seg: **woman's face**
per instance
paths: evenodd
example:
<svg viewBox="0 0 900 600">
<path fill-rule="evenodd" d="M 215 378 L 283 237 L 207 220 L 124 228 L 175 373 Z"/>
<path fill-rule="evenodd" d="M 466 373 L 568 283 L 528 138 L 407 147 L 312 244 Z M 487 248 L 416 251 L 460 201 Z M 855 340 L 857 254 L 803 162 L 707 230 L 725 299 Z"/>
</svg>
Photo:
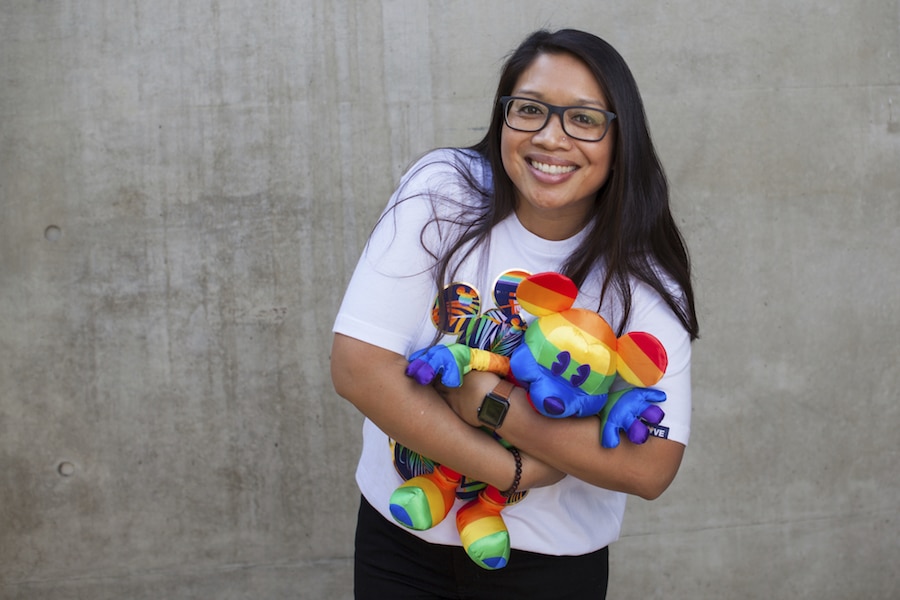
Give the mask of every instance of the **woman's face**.
<svg viewBox="0 0 900 600">
<path fill-rule="evenodd" d="M 597 192 L 606 181 L 611 169 L 615 135 L 613 126 L 600 142 L 586 142 L 573 139 L 564 133 L 559 116 L 553 115 L 545 127 L 537 132 L 520 132 L 503 125 L 501 137 L 501 154 L 504 168 L 516 188 L 517 204 L 516 213 L 521 223 L 532 232 L 547 239 L 565 239 L 578 232 L 584 226 Z M 559 106 L 585 106 L 609 110 L 604 94 L 590 70 L 580 60 L 569 54 L 540 54 L 521 75 L 510 95 L 531 98 Z"/>
</svg>

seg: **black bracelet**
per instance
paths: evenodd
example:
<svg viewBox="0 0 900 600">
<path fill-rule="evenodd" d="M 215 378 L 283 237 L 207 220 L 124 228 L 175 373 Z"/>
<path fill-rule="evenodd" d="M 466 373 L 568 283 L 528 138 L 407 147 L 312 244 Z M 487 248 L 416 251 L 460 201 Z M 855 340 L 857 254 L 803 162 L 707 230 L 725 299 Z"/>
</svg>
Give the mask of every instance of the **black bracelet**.
<svg viewBox="0 0 900 600">
<path fill-rule="evenodd" d="M 514 447 L 510 447 L 509 450 L 513 455 L 515 460 L 515 473 L 514 480 L 510 488 L 499 493 L 505 498 L 508 498 L 516 493 L 522 476 L 522 460 L 519 451 Z"/>
</svg>

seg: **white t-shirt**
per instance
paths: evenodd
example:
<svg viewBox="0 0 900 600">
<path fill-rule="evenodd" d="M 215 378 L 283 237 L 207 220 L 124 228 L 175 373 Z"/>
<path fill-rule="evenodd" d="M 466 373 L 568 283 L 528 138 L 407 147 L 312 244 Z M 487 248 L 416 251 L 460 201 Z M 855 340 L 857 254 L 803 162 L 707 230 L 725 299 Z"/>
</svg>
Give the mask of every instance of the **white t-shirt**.
<svg viewBox="0 0 900 600">
<path fill-rule="evenodd" d="M 407 173 L 371 237 L 353 275 L 332 330 L 406 356 L 431 344 L 436 331 L 430 317 L 437 292 L 430 269 L 435 260 L 423 249 L 422 241 L 439 254 L 449 223 L 424 227 L 434 215 L 455 214 L 461 202 L 474 206 L 483 201 L 468 190 L 451 164 L 463 164 L 483 186 L 490 188 L 490 173 L 485 160 L 469 151 L 437 150 L 424 157 Z M 513 548 L 552 555 L 580 555 L 597 550 L 618 539 L 627 495 L 596 487 L 568 475 L 555 485 L 530 490 L 522 500 L 502 510 Z M 481 298 L 481 312 L 494 308 L 493 291 L 498 277 L 513 270 L 534 273 L 558 270 L 587 232 L 562 241 L 545 240 L 527 231 L 513 214 L 493 228 L 487 249 L 479 249 L 462 264 L 454 281 L 466 283 Z M 690 432 L 691 399 L 690 384 L 690 337 L 657 292 L 639 282 L 633 282 L 632 312 L 626 330 L 653 333 L 664 345 L 669 359 L 666 375 L 654 388 L 666 391 L 665 418 L 654 434 L 687 445 Z M 355 479 L 368 502 L 393 523 L 388 507 L 391 494 L 404 481 L 394 466 L 390 440 L 374 423 L 366 419 L 363 428 L 363 448 Z M 429 542 L 460 546 L 454 511 L 463 503 L 459 501 L 445 521 L 427 531 L 409 531 Z M 599 277 L 592 277 L 579 291 L 575 306 L 596 309 L 599 301 Z M 615 328 L 618 322 L 617 307 L 604 307 L 600 314 Z M 445 336 L 443 343 L 455 343 L 455 336 Z M 440 200 L 449 196 L 454 202 Z"/>
</svg>

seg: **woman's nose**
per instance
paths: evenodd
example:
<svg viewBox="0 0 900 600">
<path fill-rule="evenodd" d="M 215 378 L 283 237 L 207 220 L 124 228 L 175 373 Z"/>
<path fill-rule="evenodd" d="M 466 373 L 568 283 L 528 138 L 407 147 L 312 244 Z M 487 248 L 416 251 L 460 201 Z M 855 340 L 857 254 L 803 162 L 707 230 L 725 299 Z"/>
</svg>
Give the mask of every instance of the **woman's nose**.
<svg viewBox="0 0 900 600">
<path fill-rule="evenodd" d="M 545 126 L 534 135 L 533 139 L 535 143 L 553 147 L 568 145 L 569 141 L 565 131 L 562 125 L 562 116 L 553 114 L 549 119 Z"/>
</svg>

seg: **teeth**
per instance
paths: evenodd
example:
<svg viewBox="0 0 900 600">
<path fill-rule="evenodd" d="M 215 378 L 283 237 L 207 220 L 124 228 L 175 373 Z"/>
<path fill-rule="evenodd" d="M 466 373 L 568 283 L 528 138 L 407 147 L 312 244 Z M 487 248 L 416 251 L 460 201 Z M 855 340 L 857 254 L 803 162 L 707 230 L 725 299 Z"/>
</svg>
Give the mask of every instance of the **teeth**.
<svg viewBox="0 0 900 600">
<path fill-rule="evenodd" d="M 576 166 L 568 166 L 552 165 L 534 161 L 531 162 L 532 166 L 542 172 L 553 175 L 568 173 L 575 170 Z"/>
</svg>

